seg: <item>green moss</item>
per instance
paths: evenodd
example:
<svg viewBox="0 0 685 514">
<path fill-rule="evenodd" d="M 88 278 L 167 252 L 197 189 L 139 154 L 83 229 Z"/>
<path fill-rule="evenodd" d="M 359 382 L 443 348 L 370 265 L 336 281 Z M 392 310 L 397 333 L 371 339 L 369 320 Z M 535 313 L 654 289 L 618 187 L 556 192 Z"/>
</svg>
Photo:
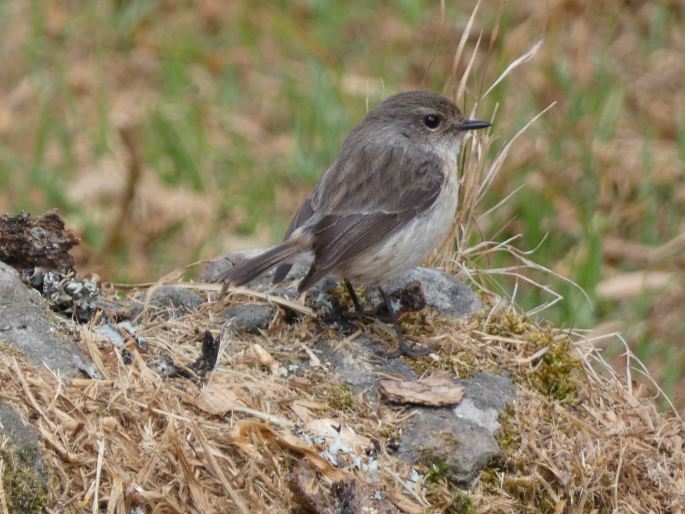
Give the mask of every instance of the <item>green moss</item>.
<svg viewBox="0 0 685 514">
<path fill-rule="evenodd" d="M 456 371 L 459 378 L 464 379 L 472 378 L 476 372 L 483 370 L 477 367 L 477 362 L 474 354 L 462 351 L 452 355 L 441 355 L 438 361 L 433 360 L 430 356 L 423 356 L 406 360 L 406 362 L 418 376 L 422 376 L 432 370 L 438 369 L 452 372 Z"/>
<path fill-rule="evenodd" d="M 350 295 L 344 282 L 341 281 L 336 284 L 336 286 L 328 291 L 328 294 L 332 297 L 338 299 L 343 307 L 349 310 L 353 310 L 354 306 Z M 355 292 L 360 301 L 364 303 L 366 299 L 366 293 L 364 288 L 360 287 L 354 287 Z"/>
<path fill-rule="evenodd" d="M 400 438 L 400 433 L 397 426 L 393 425 L 387 422 L 377 433 L 378 437 L 382 439 L 389 440 L 396 440 Z"/>
<path fill-rule="evenodd" d="M 426 484 L 430 486 L 438 484 L 444 479 L 448 480 L 449 472 L 449 466 L 447 465 L 444 457 L 438 457 L 431 454 L 428 458 L 420 458 L 428 467 L 425 477 Z"/>
<path fill-rule="evenodd" d="M 577 393 L 580 376 L 580 362 L 571 355 L 569 346 L 570 342 L 567 338 L 550 344 L 547 351 L 542 357 L 539 365 L 530 377 L 531 384 L 542 393 L 565 404 L 576 405 L 581 402 Z"/>
<path fill-rule="evenodd" d="M 27 513 L 42 512 L 47 504 L 48 496 L 48 480 L 47 471 L 42 463 L 40 450 L 32 448 L 28 449 L 16 450 L 11 449 L 1 452 L 0 457 L 5 461 L 5 470 L 2 477 L 4 490 L 9 500 L 9 513 Z"/>
<path fill-rule="evenodd" d="M 537 390 L 547 396 L 566 404 L 577 405 L 580 401 L 577 391 L 581 374 L 581 365 L 579 360 L 573 356 L 570 339 L 565 337 L 560 339 L 555 338 L 552 330 L 543 323 L 534 321 L 511 308 L 500 317 L 490 320 L 487 329 L 488 333 L 521 340 L 530 343 L 532 353 L 545 348 L 545 352 L 534 364 L 532 372 L 520 376 L 525 379 Z"/>
<path fill-rule="evenodd" d="M 448 457 L 457 447 L 460 443 L 454 435 L 446 433 L 440 433 L 441 443 L 438 455 L 433 447 L 420 450 L 417 461 L 427 467 L 426 473 L 426 481 L 427 485 L 434 485 L 444 480 L 450 485 L 454 487 L 459 486 L 455 480 L 447 460 L 446 454 Z"/>
<path fill-rule="evenodd" d="M 494 335 L 501 335 L 510 337 L 525 334 L 528 330 L 530 326 L 530 319 L 526 316 L 517 312 L 513 309 L 508 309 L 500 318 L 491 319 L 487 326 L 487 333 Z"/>
<path fill-rule="evenodd" d="M 516 500 L 519 511 L 526 514 L 555 512 L 556 502 L 549 494 L 544 484 L 553 482 L 557 479 L 532 460 L 530 455 L 521 450 L 521 444 L 520 423 L 516 422 L 515 406 L 511 405 L 500 415 L 499 421 L 502 428 L 494 435 L 501 449 L 501 455 L 499 459 L 491 463 L 480 475 L 480 483 L 484 490 L 494 495 L 505 495 Z M 551 417 L 549 409 L 545 407 L 537 414 L 550 422 Z"/>
<path fill-rule="evenodd" d="M 466 492 L 459 490 L 452 491 L 451 498 L 452 502 L 446 511 L 449 514 L 473 514 L 475 510 L 473 499 Z"/>
<path fill-rule="evenodd" d="M 353 410 L 355 403 L 355 396 L 349 387 L 344 384 L 325 384 L 323 387 L 323 394 L 329 406 L 336 411 L 348 411 Z"/>
<path fill-rule="evenodd" d="M 517 428 L 512 421 L 514 417 L 514 408 L 513 404 L 509 404 L 499 417 L 500 429 L 495 435 L 497 441 L 503 455 L 508 455 L 520 448 L 521 440 L 521 435 Z"/>
<path fill-rule="evenodd" d="M 425 482 L 428 487 L 435 486 L 443 482 L 447 483 L 451 488 L 451 504 L 447 507 L 446 512 L 452 514 L 472 514 L 475 508 L 472 498 L 456 484 L 452 478 L 449 465 L 448 465 L 444 456 L 435 454 L 432 448 L 423 452 L 419 459 L 427 468 L 425 475 Z M 445 443 L 453 445 L 457 442 L 451 437 Z"/>
<path fill-rule="evenodd" d="M 540 482 L 529 477 L 520 477 L 506 471 L 503 476 L 495 466 L 482 471 L 480 478 L 481 487 L 486 491 L 495 496 L 504 494 L 506 496 L 517 500 L 517 507 L 522 514 L 536 514 L 542 512 L 551 512 L 546 501 L 549 497 L 544 490 L 541 491 L 542 486 Z"/>
</svg>

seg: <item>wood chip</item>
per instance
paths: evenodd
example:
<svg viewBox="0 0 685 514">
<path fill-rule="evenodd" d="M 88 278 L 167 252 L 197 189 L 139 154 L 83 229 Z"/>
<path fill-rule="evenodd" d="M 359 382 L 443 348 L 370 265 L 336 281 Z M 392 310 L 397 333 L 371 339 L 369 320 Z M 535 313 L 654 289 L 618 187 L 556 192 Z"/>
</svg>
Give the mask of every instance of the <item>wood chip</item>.
<svg viewBox="0 0 685 514">
<path fill-rule="evenodd" d="M 218 415 L 222 415 L 237 408 L 246 406 L 237 398 L 235 393 L 219 381 L 212 381 L 204 387 L 197 400 L 196 404 L 198 408 L 210 414 Z"/>
<path fill-rule="evenodd" d="M 464 387 L 457 384 L 449 373 L 442 371 L 437 371 L 427 377 L 414 381 L 383 380 L 379 381 L 379 388 L 389 401 L 395 403 L 404 403 L 438 407 L 454 405 L 460 402 L 464 393 Z"/>
<path fill-rule="evenodd" d="M 278 363 L 274 359 L 271 354 L 264 349 L 259 343 L 252 344 L 252 351 L 260 365 L 269 369 L 273 375 L 278 373 Z"/>
</svg>

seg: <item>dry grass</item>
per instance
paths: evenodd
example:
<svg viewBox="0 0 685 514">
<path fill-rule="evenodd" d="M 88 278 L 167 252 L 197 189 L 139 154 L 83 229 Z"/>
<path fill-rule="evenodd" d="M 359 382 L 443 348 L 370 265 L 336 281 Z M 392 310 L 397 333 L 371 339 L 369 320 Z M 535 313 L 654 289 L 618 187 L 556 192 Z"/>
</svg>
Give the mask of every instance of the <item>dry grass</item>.
<svg viewBox="0 0 685 514">
<path fill-rule="evenodd" d="M 124 513 L 138 505 L 155 512 L 284 512 L 303 496 L 295 484 L 304 474 L 323 505 L 333 503 L 330 483 L 351 479 L 368 491 L 383 491 L 391 503 L 407 513 L 442 510 L 452 503 L 456 490 L 442 478 L 432 485 L 409 483 L 410 467 L 385 450 L 389 440 L 402 430 L 402 421 L 411 413 L 383 403 L 368 403 L 364 394 L 352 395 L 329 383 L 329 371 L 305 350 L 314 340 L 330 335 L 309 316 L 289 325 L 280 314 L 262 335 L 237 337 L 225 332 L 218 367 L 203 379 L 162 378 L 147 365 L 163 354 L 182 366 L 197 359 L 202 332 L 209 329 L 217 338 L 223 329 L 219 316 L 226 302 L 212 302 L 196 313 L 167 321 L 152 307 L 139 319 L 140 333 L 150 345 L 144 352 L 131 340 L 126 346 L 133 356 L 132 364 L 124 364 L 119 352 L 90 325 L 80 328 L 80 344 L 104 377 L 100 380 L 66 380 L 9 359 L 0 360 L 3 399 L 18 407 L 38 430 L 55 474 L 49 504 L 51 511 Z M 441 345 L 438 363 L 416 363 L 447 369 L 462 377 L 482 369 L 511 373 L 518 388 L 518 401 L 504 418 L 500 441 L 505 452 L 501 461 L 493 464 L 467 494 L 479 512 L 611 512 L 677 512 L 685 500 L 685 454 L 681 451 L 685 429 L 680 420 L 658 414 L 651 398 L 641 397 L 642 390 L 633 391 L 598 360 L 593 346 L 582 339 L 572 343 L 569 335 L 540 326 L 506 309 L 459 322 L 428 314 L 426 336 L 416 331 L 413 336 Z M 337 469 L 320 452 L 322 447 L 296 434 L 295 427 L 316 438 L 316 420 L 327 421 L 341 424 L 359 444 L 358 462 L 369 462 L 364 444 L 378 440 L 378 471 L 362 471 L 349 464 Z M 282 373 L 289 364 L 299 364 L 298 372 Z M 238 294 L 229 301 L 245 301 Z"/>
</svg>

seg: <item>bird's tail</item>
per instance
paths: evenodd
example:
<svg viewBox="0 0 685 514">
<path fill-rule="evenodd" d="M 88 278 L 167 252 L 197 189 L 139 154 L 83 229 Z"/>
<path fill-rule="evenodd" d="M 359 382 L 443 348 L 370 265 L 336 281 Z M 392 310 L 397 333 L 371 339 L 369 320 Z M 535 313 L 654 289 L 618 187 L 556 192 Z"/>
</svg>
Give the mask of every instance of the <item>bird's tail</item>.
<svg viewBox="0 0 685 514">
<path fill-rule="evenodd" d="M 261 254 L 246 260 L 232 267 L 223 273 L 217 278 L 217 282 L 229 283 L 235 286 L 240 286 L 250 281 L 275 266 L 291 258 L 302 251 L 300 245 L 293 241 L 286 240 L 282 243 L 273 247 Z"/>
</svg>

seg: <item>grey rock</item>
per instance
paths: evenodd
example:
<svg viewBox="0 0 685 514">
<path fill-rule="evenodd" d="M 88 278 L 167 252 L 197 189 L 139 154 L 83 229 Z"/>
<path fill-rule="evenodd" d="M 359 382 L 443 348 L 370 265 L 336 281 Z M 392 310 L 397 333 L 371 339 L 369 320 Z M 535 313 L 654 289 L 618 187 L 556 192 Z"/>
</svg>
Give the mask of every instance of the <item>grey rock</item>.
<svg viewBox="0 0 685 514">
<path fill-rule="evenodd" d="M 242 303 L 232 305 L 223 311 L 221 317 L 231 323 L 231 328 L 237 332 L 258 333 L 259 331 L 268 327 L 276 312 L 276 308 L 273 305 L 261 303 Z"/>
<path fill-rule="evenodd" d="M 438 463 L 445 465 L 448 478 L 457 484 L 468 485 L 483 467 L 500 455 L 500 449 L 494 435 L 500 427 L 498 420 L 501 413 L 517 395 L 511 377 L 489 373 L 477 373 L 473 378 L 453 381 L 464 386 L 464 399 L 454 408 L 411 407 L 415 414 L 411 417 L 408 425 L 403 428 L 399 443 L 399 455 L 409 463 Z M 412 380 L 418 378 L 413 370 L 401 359 L 383 357 L 387 349 L 383 344 L 362 336 L 340 346 L 337 341 L 318 341 L 313 349 L 319 358 L 328 364 L 333 379 L 349 386 L 354 393 L 364 392 L 371 402 L 379 398 L 376 384 L 379 376 L 393 376 L 399 379 Z"/>
<path fill-rule="evenodd" d="M 428 306 L 444 314 L 457 317 L 463 317 L 482 307 L 480 301 L 472 291 L 459 280 L 441 271 L 430 268 L 418 267 L 407 271 L 390 282 L 386 287 L 387 292 L 391 294 L 416 281 L 420 284 Z M 258 249 L 229 254 L 208 264 L 202 273 L 202 280 L 215 281 L 220 274 L 246 259 L 260 254 L 264 249 Z M 277 288 L 272 283 L 274 269 L 271 269 L 248 283 L 247 287 L 269 292 L 274 294 L 287 293 L 289 298 L 297 295 L 295 287 Z M 311 295 L 315 308 L 326 308 L 326 295 L 338 283 L 333 277 L 326 277 L 311 288 Z M 285 281 L 299 280 L 305 275 L 311 262 L 311 257 L 303 256 L 294 264 Z M 368 287 L 365 292 L 369 306 L 383 303 L 376 287 Z"/>
<path fill-rule="evenodd" d="M 366 391 L 369 397 L 373 399 L 379 397 L 375 386 L 378 379 L 377 373 L 383 373 L 407 380 L 416 378 L 415 372 L 401 359 L 397 358 L 388 359 L 383 356 L 389 350 L 383 343 L 361 336 L 347 343 L 340 349 L 337 341 L 318 341 L 312 349 L 322 361 L 329 363 L 333 376 L 339 381 L 347 385 L 356 393 Z"/>
<path fill-rule="evenodd" d="M 155 372 L 163 378 L 169 378 L 177 376 L 184 371 L 176 365 L 171 357 L 166 354 L 162 354 L 147 361 L 146 362 L 149 368 Z"/>
<path fill-rule="evenodd" d="M 471 379 L 456 381 L 465 387 L 464 397 L 457 407 L 436 409 L 420 408 L 408 428 L 404 430 L 400 442 L 400 457 L 411 463 L 441 463 L 446 466 L 448 479 L 462 485 L 468 485 L 482 468 L 500 455 L 500 449 L 494 435 L 500 428 L 498 420 L 501 413 L 516 396 L 516 392 L 510 377 L 488 373 L 479 373 Z"/>
<path fill-rule="evenodd" d="M 516 392 L 510 377 L 488 373 L 478 373 L 472 379 L 461 382 L 466 386 L 464 399 L 452 410 L 458 418 L 464 419 L 484 428 L 493 434 L 501 428 L 498 421 L 499 415 L 516 396 Z"/>
<path fill-rule="evenodd" d="M 124 348 L 125 342 L 123 338 L 117 329 L 113 325 L 109 324 L 105 324 L 95 328 L 95 331 L 105 338 L 109 340 L 115 347 L 120 348 Z"/>
<path fill-rule="evenodd" d="M 11 512 L 25 513 L 42 512 L 47 498 L 49 481 L 49 469 L 42 452 L 42 447 L 38 438 L 31 427 L 26 424 L 19 413 L 12 406 L 0 401 L 0 436 L 7 438 L 9 443 L 0 450 L 0 457 L 5 463 L 4 473 L 2 477 L 5 492 L 8 496 Z"/>
<path fill-rule="evenodd" d="M 183 313 L 191 312 L 200 308 L 204 302 L 203 297 L 197 292 L 187 288 L 169 285 L 165 285 L 156 290 L 152 295 L 151 300 L 152 305 L 162 309 L 167 308 L 171 308 Z"/>
<path fill-rule="evenodd" d="M 412 418 L 411 424 L 402 433 L 400 441 L 399 456 L 411 464 L 438 464 L 445 467 L 445 475 L 452 482 L 466 486 L 473 480 L 479 471 L 501 453 L 495 437 L 487 430 L 466 420 L 456 418 L 450 409 L 430 409 L 420 408 Z"/>
<path fill-rule="evenodd" d="M 122 321 L 116 324 L 109 324 L 109 323 L 95 327 L 95 332 L 112 343 L 117 348 L 123 349 L 126 343 L 125 338 L 132 337 L 136 342 L 138 347 L 143 350 L 147 350 L 149 346 L 146 338 L 139 335 L 139 328 L 128 321 Z"/>
<path fill-rule="evenodd" d="M 42 448 L 38 439 L 32 428 L 24 421 L 19 413 L 10 405 L 0 400 L 0 432 L 4 436 L 8 437 L 11 443 L 17 448 L 23 448 L 40 452 Z"/>
<path fill-rule="evenodd" d="M 209 262 L 204 269 L 201 275 L 201 280 L 207 282 L 213 282 L 217 280 L 220 275 L 237 264 L 247 259 L 258 255 L 265 250 L 261 249 L 257 249 L 231 253 Z M 270 274 L 273 278 L 273 273 Z"/>
<path fill-rule="evenodd" d="M 390 294 L 404 288 L 413 282 L 420 282 L 427 305 L 444 314 L 458 317 L 462 317 L 482 307 L 480 301 L 469 288 L 460 281 L 444 272 L 430 268 L 418 267 L 408 271 L 391 281 L 387 288 Z"/>
<path fill-rule="evenodd" d="M 18 273 L 8 265 L 0 262 L 0 346 L 6 344 L 18 349 L 29 363 L 36 367 L 46 367 L 59 372 L 62 376 L 73 377 L 83 372 L 90 376 L 97 376 L 97 373 L 73 341 L 61 332 L 54 314 L 50 310 L 46 302 L 37 291 L 28 288 L 21 280 Z"/>
<path fill-rule="evenodd" d="M 300 296 L 297 290 L 296 285 L 292 285 L 287 287 L 277 287 L 269 288 L 268 292 L 272 295 L 276 296 L 290 300 L 296 300 Z"/>
</svg>

